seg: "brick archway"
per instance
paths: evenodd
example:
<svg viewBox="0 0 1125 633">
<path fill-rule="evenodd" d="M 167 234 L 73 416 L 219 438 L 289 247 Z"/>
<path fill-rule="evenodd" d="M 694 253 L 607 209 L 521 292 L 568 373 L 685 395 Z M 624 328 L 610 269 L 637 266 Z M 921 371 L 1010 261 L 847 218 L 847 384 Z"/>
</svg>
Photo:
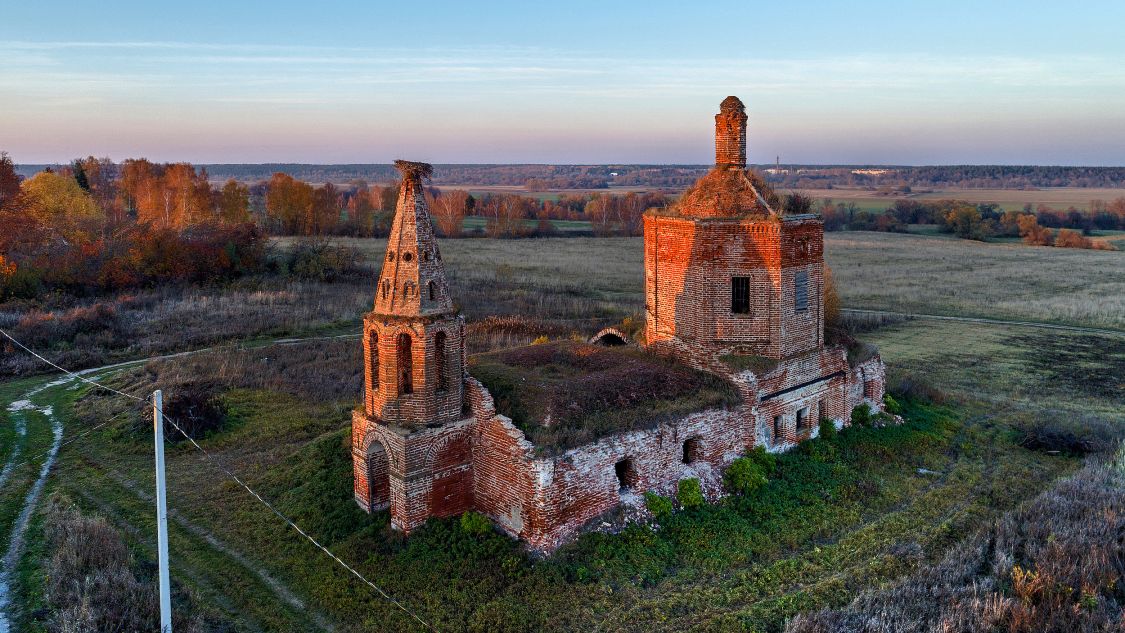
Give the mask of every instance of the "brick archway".
<svg viewBox="0 0 1125 633">
<path fill-rule="evenodd" d="M 382 444 L 376 440 L 371 440 L 365 451 L 369 494 L 369 510 L 373 512 L 388 508 L 390 504 L 389 463 L 388 455 Z"/>
</svg>

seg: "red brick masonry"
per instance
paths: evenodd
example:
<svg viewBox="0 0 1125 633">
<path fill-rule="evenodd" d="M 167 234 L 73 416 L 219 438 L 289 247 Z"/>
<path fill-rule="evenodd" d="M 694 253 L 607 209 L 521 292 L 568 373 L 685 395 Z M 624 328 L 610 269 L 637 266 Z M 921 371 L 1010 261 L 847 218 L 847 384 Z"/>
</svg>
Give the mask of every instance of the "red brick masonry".
<svg viewBox="0 0 1125 633">
<path fill-rule="evenodd" d="M 646 345 L 695 367 L 721 375 L 735 385 L 742 399 L 739 406 L 696 412 L 649 429 L 618 433 L 556 455 L 544 455 L 507 417 L 498 413 L 488 390 L 465 372 L 464 325 L 449 299 L 445 274 L 417 174 L 429 166 L 403 162 L 404 178 L 373 311 L 364 318 L 365 406 L 354 412 L 352 439 L 356 502 L 368 512 L 390 508 L 392 526 L 409 533 L 431 517 L 454 516 L 473 509 L 490 517 L 501 529 L 539 551 L 551 551 L 580 531 L 587 523 L 623 503 L 638 505 L 645 490 L 672 495 L 681 479 L 698 477 L 709 500 L 720 496 L 723 469 L 758 444 L 777 452 L 816 435 L 821 417 L 846 426 L 854 407 L 864 402 L 881 411 L 886 369 L 878 355 L 851 368 L 844 348 L 823 344 L 823 224 L 816 215 L 780 216 L 757 201 L 757 191 L 739 171 L 745 168 L 746 116 L 741 100 L 728 96 L 716 118 L 716 183 L 735 183 L 718 192 L 697 185 L 689 204 L 645 216 Z M 626 337 L 617 332 L 600 332 L 594 340 L 618 343 Z M 749 356 L 759 371 L 739 370 L 739 357 Z"/>
</svg>

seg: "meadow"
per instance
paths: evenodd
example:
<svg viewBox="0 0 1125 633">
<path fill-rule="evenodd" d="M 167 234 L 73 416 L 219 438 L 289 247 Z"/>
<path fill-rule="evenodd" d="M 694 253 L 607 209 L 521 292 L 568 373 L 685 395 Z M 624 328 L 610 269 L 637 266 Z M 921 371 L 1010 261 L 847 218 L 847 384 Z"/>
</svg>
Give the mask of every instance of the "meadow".
<svg viewBox="0 0 1125 633">
<path fill-rule="evenodd" d="M 848 188 L 818 189 L 802 189 L 801 192 L 818 200 L 830 199 L 836 202 L 854 203 L 861 209 L 872 211 L 882 211 L 892 205 L 896 199 L 903 198 L 921 200 L 940 200 L 955 199 L 975 204 L 982 203 L 996 203 L 1005 211 L 1021 211 L 1028 203 L 1034 208 L 1042 204 L 1054 208 L 1065 209 L 1072 206 L 1081 210 L 1088 210 L 1094 200 L 1110 201 L 1125 196 L 1125 189 L 1069 187 L 1057 187 L 1025 190 L 1009 189 L 946 189 L 924 190 L 908 194 L 898 192 L 884 195 L 868 189 Z"/>
<path fill-rule="evenodd" d="M 219 348 L 192 355 L 135 363 L 99 376 L 129 394 L 164 388 L 172 415 L 188 418 L 192 404 L 207 403 L 217 414 L 199 435 L 201 445 L 344 559 L 442 631 L 621 630 L 782 631 L 791 617 L 826 607 L 845 609 L 857 594 L 911 578 L 1066 476 L 1082 471 L 1081 456 L 1022 447 L 1020 430 L 1037 420 L 1079 420 L 1125 428 L 1120 377 L 1125 374 L 1125 257 L 1120 253 L 977 243 L 933 237 L 871 233 L 828 234 L 825 246 L 845 307 L 1040 322 L 1122 331 L 1053 330 L 1029 326 L 899 317 L 856 321 L 864 339 L 879 346 L 889 368 L 891 390 L 904 401 L 906 425 L 885 429 L 853 429 L 782 456 L 766 487 L 752 496 L 672 515 L 656 529 L 635 526 L 618 535 L 588 534 L 544 561 L 529 556 L 505 536 L 464 530 L 457 520 L 435 521 L 408 540 L 388 529 L 388 514 L 364 515 L 351 500 L 350 411 L 360 396 L 361 358 L 354 338 L 275 342 L 276 337 L 351 335 L 371 301 L 374 270 L 329 283 L 263 279 L 224 287 L 144 293 L 117 299 L 111 332 L 80 332 L 50 352 L 88 365 L 212 345 Z M 184 441 L 168 449 L 172 561 L 181 630 L 416 630 L 418 623 L 355 580 L 220 473 Z M 643 312 L 640 238 L 442 240 L 441 247 L 457 302 L 467 316 L 472 352 L 586 333 Z M 85 517 L 100 517 L 128 550 L 130 573 L 142 585 L 151 578 L 155 543 L 151 505 L 151 417 L 145 407 L 97 390 L 62 386 L 30 398 L 64 419 L 67 437 L 97 429 L 63 449 L 45 490 L 51 501 L 33 517 L 16 584 L 21 630 L 46 630 L 56 600 L 43 579 L 57 570 L 48 523 L 72 508 Z M 25 457 L 39 454 L 51 440 L 47 418 L 38 411 L 8 411 L 8 405 L 48 379 L 41 377 L 0 382 L 0 458 L 20 446 Z M 8 531 L 38 467 L 35 459 L 17 469 L 0 494 L 0 530 Z M 382 260 L 382 240 L 346 240 L 371 265 Z M 49 342 L 48 314 L 23 326 Z M 16 415 L 28 424 L 24 437 L 12 431 Z M 19 327 L 19 314 L 3 317 Z"/>
</svg>

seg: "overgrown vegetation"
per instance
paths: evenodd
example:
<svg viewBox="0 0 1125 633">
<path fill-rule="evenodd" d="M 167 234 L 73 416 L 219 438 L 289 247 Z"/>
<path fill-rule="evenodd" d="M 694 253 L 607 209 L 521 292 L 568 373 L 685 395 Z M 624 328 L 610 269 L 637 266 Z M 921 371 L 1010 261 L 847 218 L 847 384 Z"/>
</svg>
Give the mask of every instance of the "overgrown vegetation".
<svg viewBox="0 0 1125 633">
<path fill-rule="evenodd" d="M 1108 458 L 1104 453 L 1076 473 L 952 548 L 937 565 L 927 566 L 886 589 L 864 592 L 845 607 L 796 617 L 786 628 L 786 633 L 868 633 L 949 630 L 1000 630 L 1016 632 L 1067 631 L 1095 632 L 1117 630 L 1125 613 L 1125 563 L 1119 543 L 1125 528 L 1125 458 L 1120 454 Z"/>
<path fill-rule="evenodd" d="M 620 347 L 610 348 L 569 341 L 561 341 L 472 356 L 469 362 L 469 372 L 488 388 L 499 412 L 509 417 L 542 450 L 561 450 L 593 441 L 608 434 L 636 428 L 647 428 L 664 419 L 707 408 L 733 405 L 738 401 L 733 386 L 716 376 L 692 369 L 665 358 L 639 349 Z"/>
</svg>

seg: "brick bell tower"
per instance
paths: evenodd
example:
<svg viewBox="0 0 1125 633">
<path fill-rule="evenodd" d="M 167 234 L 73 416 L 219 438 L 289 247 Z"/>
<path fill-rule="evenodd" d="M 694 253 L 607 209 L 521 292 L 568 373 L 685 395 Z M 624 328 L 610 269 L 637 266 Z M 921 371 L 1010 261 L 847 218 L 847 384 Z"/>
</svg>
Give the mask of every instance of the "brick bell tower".
<svg viewBox="0 0 1125 633">
<path fill-rule="evenodd" d="M 780 359 L 818 349 L 823 343 L 822 329 L 823 225 L 818 215 L 784 215 L 777 210 L 777 198 L 761 178 L 747 169 L 747 117 L 742 100 L 730 95 L 723 100 L 715 120 L 715 166 L 669 207 L 647 211 L 644 218 L 646 298 L 646 343 L 652 347 L 665 348 L 691 364 L 705 368 L 719 367 L 718 358 L 725 354 L 756 355 Z"/>
<path fill-rule="evenodd" d="M 469 483 L 442 471 L 459 469 L 469 454 L 454 445 L 450 456 L 447 428 L 462 420 L 464 395 L 464 321 L 453 305 L 423 190 L 423 181 L 433 172 L 430 164 L 396 161 L 402 180 L 394 219 L 376 290 L 374 309 L 363 319 L 364 406 L 353 415 L 353 453 L 356 502 L 368 512 L 391 508 L 392 526 L 407 531 L 424 522 L 426 517 L 461 513 L 470 493 Z M 441 483 L 444 497 L 433 494 L 435 482 Z"/>
</svg>

